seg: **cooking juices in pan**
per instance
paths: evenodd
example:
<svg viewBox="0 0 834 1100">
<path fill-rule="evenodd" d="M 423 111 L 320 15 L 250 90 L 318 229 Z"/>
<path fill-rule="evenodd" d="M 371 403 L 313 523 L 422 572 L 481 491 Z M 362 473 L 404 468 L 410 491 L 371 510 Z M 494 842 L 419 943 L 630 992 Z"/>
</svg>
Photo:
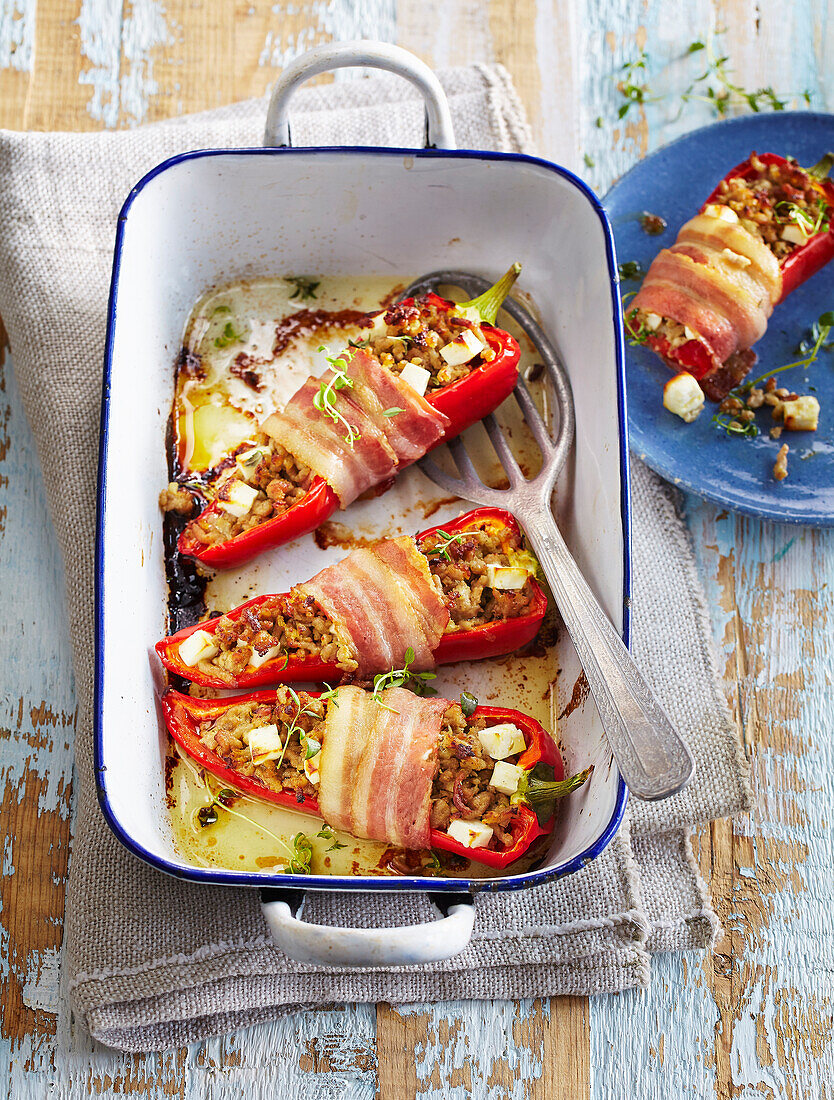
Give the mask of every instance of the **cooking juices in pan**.
<svg viewBox="0 0 834 1100">
<path fill-rule="evenodd" d="M 225 456 L 209 493 L 205 485 L 199 495 L 209 502 L 200 515 L 188 523 L 179 538 L 179 550 L 215 568 L 230 568 L 313 530 L 339 508 L 345 508 L 367 491 L 387 487 L 398 473 L 444 439 L 455 436 L 493 410 L 509 395 L 517 379 L 520 347 L 512 336 L 492 323 L 520 268 L 516 264 L 492 289 L 472 301 L 458 305 L 435 294 L 405 300 L 363 318 L 349 317 L 359 325 L 359 336 L 326 357 L 325 373 L 308 376 L 296 392 L 262 423 L 254 447 Z M 188 515 L 192 505 L 187 486 L 172 484 L 162 498 L 162 508 Z M 258 380 L 257 362 L 242 354 L 228 368 L 245 381 L 252 372 Z M 214 343 L 241 336 L 230 320 Z"/>
<path fill-rule="evenodd" d="M 557 700 L 552 628 L 547 626 L 522 657 L 516 652 L 540 627 L 546 599 L 532 575 L 536 564 L 524 550 L 515 521 L 500 510 L 483 509 L 431 527 L 427 521 L 441 506 L 458 512 L 464 504 L 446 500 L 415 470 L 405 473 L 385 496 L 357 503 L 344 518 L 352 525 L 325 523 L 316 536 L 204 578 L 204 604 L 195 578 L 184 587 L 172 572 L 171 626 L 186 628 L 157 647 L 168 668 L 193 682 L 192 693 L 212 693 L 219 687 L 241 692 L 261 684 L 320 677 L 335 686 L 351 661 L 331 661 L 327 672 L 284 652 L 252 668 L 254 629 L 235 635 L 233 624 L 251 607 L 258 613 L 258 625 L 276 624 L 284 593 L 338 557 L 316 550 L 338 544 L 346 555 L 357 548 L 369 549 L 378 538 L 419 545 L 428 570 L 446 592 L 453 587 L 455 571 L 476 560 L 478 568 L 515 568 L 526 575 L 521 589 L 495 589 L 476 578 L 461 591 L 433 657 L 444 665 L 441 693 L 457 701 L 461 693 L 512 708 L 550 728 L 571 694 L 570 684 Z M 183 493 L 182 505 L 190 506 L 194 489 L 210 497 L 218 480 L 236 464 L 235 456 L 258 447 L 258 426 L 312 374 L 322 373 L 322 343 L 337 352 L 362 337 L 360 321 L 394 299 L 399 288 L 392 280 L 315 277 L 311 279 L 269 279 L 222 288 L 206 296 L 194 309 L 178 359 L 176 393 L 169 452 L 176 483 L 169 494 Z M 293 795 L 286 803 L 267 800 L 202 765 L 177 743 L 168 762 L 168 788 L 176 845 L 196 865 L 268 872 L 295 868 L 328 875 L 385 875 L 412 874 L 486 877 L 507 872 L 465 854 L 433 845 L 424 851 L 355 836 L 301 810 Z M 227 634 L 220 659 L 201 657 L 192 666 L 179 659 L 179 644 L 201 631 Z M 539 461 L 535 447 L 524 444 L 523 425 L 511 409 L 503 411 L 525 469 L 533 474 Z M 513 330 L 521 346 L 520 368 L 540 400 L 534 349 L 520 332 Z M 546 841 L 540 840 L 509 861 L 509 873 L 519 873 L 534 863 Z M 487 480 L 495 485 L 502 474 L 487 450 L 476 456 Z M 197 578 L 202 564 L 171 551 L 176 539 L 170 529 L 167 544 L 170 564 L 197 565 Z M 165 525 L 181 529 L 190 519 L 170 510 Z M 499 660 L 470 663 L 471 659 L 503 653 Z M 193 699 L 196 705 L 212 706 L 215 701 Z M 208 609 L 215 617 L 195 622 Z"/>
</svg>

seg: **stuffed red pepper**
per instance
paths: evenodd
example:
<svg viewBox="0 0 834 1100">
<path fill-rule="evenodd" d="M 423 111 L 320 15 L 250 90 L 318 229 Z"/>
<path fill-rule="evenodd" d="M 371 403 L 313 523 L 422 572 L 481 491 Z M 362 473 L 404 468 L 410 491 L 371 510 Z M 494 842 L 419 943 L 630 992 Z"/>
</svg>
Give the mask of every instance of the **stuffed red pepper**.
<svg viewBox="0 0 834 1100">
<path fill-rule="evenodd" d="M 804 169 L 790 159 L 771 153 L 754 154 L 731 170 L 711 194 L 699 213 L 682 227 L 672 248 L 663 249 L 651 264 L 640 290 L 626 308 L 626 327 L 629 340 L 650 347 L 676 374 L 683 370 L 693 375 L 708 398 L 719 402 L 743 379 L 757 358 L 751 346 L 763 336 L 775 305 L 834 257 L 834 182 L 827 177 L 834 159 L 830 154 L 811 169 Z"/>
<path fill-rule="evenodd" d="M 516 264 L 497 284 L 478 299 L 460 305 L 430 293 L 418 299 L 407 299 L 366 319 L 367 335 L 328 360 L 328 370 L 320 377 L 310 377 L 285 405 L 265 420 L 255 445 L 242 447 L 214 484 L 212 501 L 184 528 L 178 543 L 180 551 L 214 568 L 229 568 L 315 529 L 338 508 L 345 508 L 366 491 L 388 485 L 400 470 L 495 409 L 511 392 L 517 380 L 520 349 L 512 335 L 493 326 L 499 308 L 521 269 Z M 187 512 L 194 502 L 187 489 L 172 484 L 161 496 L 162 508 Z"/>
<path fill-rule="evenodd" d="M 467 706 L 440 697 L 422 698 L 399 686 L 372 693 L 352 685 L 322 694 L 302 692 L 286 687 L 218 700 L 196 699 L 169 690 L 161 700 L 169 733 L 185 753 L 224 784 L 248 795 L 322 818 L 332 828 L 407 850 L 443 849 L 500 870 L 527 853 L 534 841 L 552 830 L 555 800 L 584 783 L 588 771 L 565 781 L 561 757 L 550 735 L 532 718 L 513 709 Z"/>
<path fill-rule="evenodd" d="M 408 649 L 412 651 L 411 669 L 417 671 L 452 662 L 488 658 L 513 652 L 532 640 L 540 628 L 547 606 L 547 596 L 535 579 L 537 564 L 525 546 L 521 531 L 513 516 L 501 509 L 482 508 L 412 537 L 389 539 L 359 550 L 284 594 L 258 596 L 222 616 L 185 628 L 155 645 L 163 664 L 172 672 L 208 688 L 238 688 L 299 681 L 332 681 L 348 678 L 363 678 L 404 665 Z"/>
</svg>

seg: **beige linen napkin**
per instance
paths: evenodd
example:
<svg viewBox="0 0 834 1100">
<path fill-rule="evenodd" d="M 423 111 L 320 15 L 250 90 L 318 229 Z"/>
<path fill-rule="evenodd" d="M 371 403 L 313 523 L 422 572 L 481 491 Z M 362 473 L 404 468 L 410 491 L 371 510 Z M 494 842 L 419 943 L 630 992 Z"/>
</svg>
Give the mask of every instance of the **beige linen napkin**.
<svg viewBox="0 0 834 1100">
<path fill-rule="evenodd" d="M 183 149 L 259 145 L 266 103 L 254 102 L 130 131 L 89 134 L 0 134 L 0 311 L 11 339 L 13 363 L 38 446 L 49 501 L 64 557 L 81 718 L 77 746 L 78 811 L 67 904 L 67 977 L 76 1011 L 97 1040 L 127 1050 L 165 1048 L 314 1004 L 384 1000 L 399 1003 L 459 997 L 492 999 L 617 990 L 649 981 L 650 952 L 705 946 L 718 926 L 692 859 L 688 829 L 743 808 L 749 800 L 745 766 L 717 680 L 703 598 L 686 532 L 669 489 L 638 463 L 634 470 L 634 653 L 696 755 L 699 778 L 686 792 L 659 806 L 632 804 L 630 820 L 604 854 L 580 873 L 533 891 L 479 897 L 475 937 L 463 955 L 433 966 L 344 972 L 295 964 L 270 942 L 254 891 L 191 885 L 164 876 L 129 855 L 110 832 L 95 802 L 91 728 L 95 487 L 105 315 L 117 213 L 130 187 L 152 166 Z M 294 137 L 297 144 L 422 144 L 423 105 L 410 88 L 392 78 L 382 77 L 302 90 L 294 104 Z M 507 75 L 501 68 L 477 66 L 442 73 L 461 148 L 529 150 L 528 129 Z M 310 895 L 306 917 L 312 921 L 387 925 L 432 919 L 425 898 L 408 895 Z"/>
</svg>

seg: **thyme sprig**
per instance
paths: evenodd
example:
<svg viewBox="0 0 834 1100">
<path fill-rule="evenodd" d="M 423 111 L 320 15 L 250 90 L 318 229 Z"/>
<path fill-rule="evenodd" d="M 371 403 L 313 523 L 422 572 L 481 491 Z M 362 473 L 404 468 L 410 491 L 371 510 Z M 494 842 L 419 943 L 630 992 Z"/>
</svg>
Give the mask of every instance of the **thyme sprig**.
<svg viewBox="0 0 834 1100">
<path fill-rule="evenodd" d="M 749 90 L 735 81 L 729 55 L 720 55 L 714 45 L 715 38 L 724 33 L 722 29 L 711 39 L 694 41 L 689 44 L 683 56 L 700 56 L 705 62 L 703 71 L 696 76 L 680 95 L 681 108 L 691 102 L 703 102 L 709 105 L 718 117 L 725 117 L 739 108 L 746 108 L 755 113 L 765 110 L 781 111 L 786 109 L 793 100 L 799 99 L 807 105 L 811 103 L 811 94 L 808 90 L 798 94 L 784 95 L 776 92 L 771 85 Z M 616 88 L 625 101 L 620 104 L 617 117 L 622 121 L 633 108 L 660 101 L 664 96 L 653 89 L 648 78 L 650 59 L 644 48 L 636 58 L 625 62 L 616 74 Z"/>
<path fill-rule="evenodd" d="M 326 825 L 315 835 L 319 838 L 333 841 L 330 846 L 325 850 L 328 852 L 339 850 L 348 846 L 344 843 L 338 842 L 332 828 L 328 825 Z"/>
<path fill-rule="evenodd" d="M 321 379 L 319 390 L 313 399 L 313 406 L 336 423 L 341 423 L 346 430 L 345 440 L 351 448 L 360 437 L 358 429 L 347 421 L 337 407 L 335 396 L 337 391 L 347 388 L 353 388 L 354 382 L 347 373 L 347 367 L 353 355 L 352 351 L 345 350 L 338 356 L 324 355 L 333 377 L 329 379 Z M 320 353 L 327 353 L 330 349 L 322 344 L 318 349 Z"/>
<path fill-rule="evenodd" d="M 818 359 L 821 351 L 834 346 L 834 338 L 829 338 L 834 328 L 834 311 L 825 311 L 812 326 L 810 340 L 806 339 L 801 342 L 798 349 L 804 356 L 792 362 L 771 370 L 750 381 L 736 387 L 728 393 L 726 400 L 735 399 L 744 403 L 752 390 L 778 374 L 801 367 L 809 367 Z M 739 422 L 736 414 L 725 414 L 717 413 L 712 418 L 713 425 L 731 435 L 753 438 L 760 433 L 755 421 Z"/>
<path fill-rule="evenodd" d="M 422 551 L 426 557 L 430 556 L 437 555 L 452 563 L 452 559 L 448 549 L 449 546 L 462 539 L 471 532 L 462 531 L 455 535 L 453 535 L 446 531 L 438 530 L 436 536 L 443 540 L 443 545 L 437 546 L 429 550 Z"/>
<path fill-rule="evenodd" d="M 388 688 L 408 686 L 415 694 L 423 696 L 436 694 L 436 690 L 427 682 L 436 679 L 436 674 L 429 672 L 414 672 L 409 668 L 415 659 L 415 653 L 412 647 L 408 647 L 405 654 L 403 668 L 378 674 L 374 677 L 372 697 L 377 704 L 393 713 L 397 713 L 394 709 L 382 701 L 382 693 Z"/>
<path fill-rule="evenodd" d="M 216 337 L 214 341 L 215 347 L 220 348 L 225 348 L 244 339 L 244 333 L 236 330 L 233 323 L 229 320 L 225 325 L 221 334 Z M 223 307 L 218 307 L 217 312 Z"/>
<path fill-rule="evenodd" d="M 285 281 L 296 288 L 294 290 L 289 299 L 297 299 L 301 301 L 317 298 L 316 291 L 320 284 L 320 280 L 316 281 L 305 277 L 294 276 L 290 277 L 285 277 Z"/>
</svg>

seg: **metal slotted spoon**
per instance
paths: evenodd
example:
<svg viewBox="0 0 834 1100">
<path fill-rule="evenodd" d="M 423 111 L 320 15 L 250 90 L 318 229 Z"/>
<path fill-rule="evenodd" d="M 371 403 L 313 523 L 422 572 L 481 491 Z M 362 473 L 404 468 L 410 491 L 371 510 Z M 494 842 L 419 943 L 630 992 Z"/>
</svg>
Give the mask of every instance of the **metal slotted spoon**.
<svg viewBox="0 0 834 1100">
<path fill-rule="evenodd" d="M 554 485 L 572 444 L 575 427 L 573 400 L 569 381 L 546 334 L 518 303 L 508 299 L 503 307 L 535 343 L 551 380 L 559 412 L 558 431 L 554 440 L 522 380 L 517 383 L 513 394 L 544 459 L 540 471 L 530 481 L 524 476 L 495 417 L 490 414 L 482 421 L 509 481 L 509 490 L 489 488 L 480 478 L 460 436 L 447 443 L 460 477 L 447 474 L 429 457 L 418 464 L 431 480 L 455 495 L 486 506 L 506 508 L 518 518 L 541 565 L 583 667 L 612 752 L 627 785 L 638 799 L 659 800 L 675 794 L 689 782 L 694 770 L 694 759 L 656 699 L 609 618 L 603 611 L 571 555 L 552 515 L 551 500 Z M 404 298 L 423 294 L 442 285 L 457 285 L 473 297 L 487 290 L 490 284 L 480 277 L 456 271 L 440 271 L 428 275 L 406 288 Z"/>
</svg>

